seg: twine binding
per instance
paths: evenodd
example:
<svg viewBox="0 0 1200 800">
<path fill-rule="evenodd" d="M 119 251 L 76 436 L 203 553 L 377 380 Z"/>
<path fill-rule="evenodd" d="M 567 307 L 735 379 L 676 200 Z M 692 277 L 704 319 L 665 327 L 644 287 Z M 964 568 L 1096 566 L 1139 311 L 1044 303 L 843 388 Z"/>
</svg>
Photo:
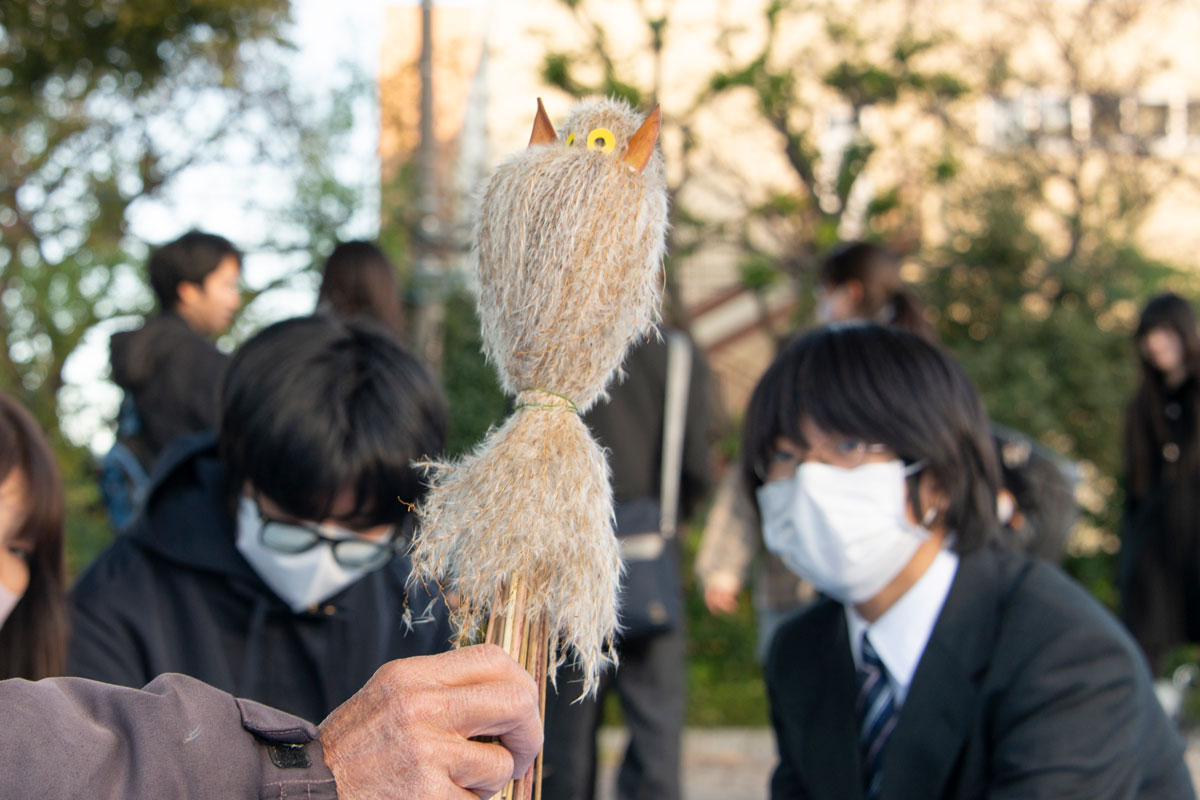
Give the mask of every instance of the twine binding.
<svg viewBox="0 0 1200 800">
<path fill-rule="evenodd" d="M 517 398 L 519 402 L 515 405 L 514 410 L 529 408 L 548 410 L 566 410 L 572 413 L 578 414 L 579 410 L 577 405 L 565 394 L 542 388 L 535 387 L 522 390 L 518 393 Z"/>
</svg>

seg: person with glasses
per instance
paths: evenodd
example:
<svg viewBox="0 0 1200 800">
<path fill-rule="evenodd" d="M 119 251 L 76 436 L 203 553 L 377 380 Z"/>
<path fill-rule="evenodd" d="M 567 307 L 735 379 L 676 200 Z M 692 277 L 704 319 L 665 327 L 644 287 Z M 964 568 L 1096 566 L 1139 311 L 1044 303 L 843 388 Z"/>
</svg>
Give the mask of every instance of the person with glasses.
<svg viewBox="0 0 1200 800">
<path fill-rule="evenodd" d="M 1045 798 L 1194 798 L 1180 739 L 1158 705 L 1139 650 L 1117 620 L 1071 579 L 1043 560 L 1002 549 L 996 501 L 1000 469 L 980 399 L 962 369 L 938 347 L 912 333 L 871 323 L 844 323 L 815 330 L 787 345 L 762 377 L 749 403 L 744 431 L 744 480 L 755 489 L 767 545 L 788 567 L 817 586 L 822 598 L 781 625 L 764 669 L 780 761 L 771 779 L 771 798 Z"/>
<path fill-rule="evenodd" d="M 165 672 L 184 673 L 236 696 L 254 700 L 317 723 L 364 684 L 379 666 L 393 659 L 448 650 L 451 636 L 444 600 L 435 586 L 407 585 L 411 565 L 404 553 L 412 534 L 412 509 L 426 489 L 414 461 L 439 455 L 444 445 L 448 411 L 443 393 L 433 374 L 383 330 L 370 324 L 317 316 L 280 322 L 256 334 L 234 354 L 221 390 L 219 432 L 182 439 L 163 452 L 143 509 L 126 536 L 113 543 L 79 579 L 72 592 L 68 674 L 138 688 Z"/>
</svg>

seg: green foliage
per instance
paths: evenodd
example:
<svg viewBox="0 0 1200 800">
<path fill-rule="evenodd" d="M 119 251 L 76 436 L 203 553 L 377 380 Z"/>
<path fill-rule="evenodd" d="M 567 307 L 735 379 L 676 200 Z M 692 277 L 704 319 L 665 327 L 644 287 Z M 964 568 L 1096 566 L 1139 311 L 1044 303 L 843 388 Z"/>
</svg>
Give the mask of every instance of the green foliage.
<svg viewBox="0 0 1200 800">
<path fill-rule="evenodd" d="M 479 442 L 490 427 L 503 421 L 509 409 L 509 401 L 498 385 L 494 368 L 486 362 L 482 352 L 482 339 L 473 299 L 467 292 L 459 290 L 451 294 L 446 300 L 444 327 L 443 383 L 447 393 L 450 409 L 450 421 L 447 450 L 448 455 L 457 456 L 470 450 Z"/>
<path fill-rule="evenodd" d="M 933 167 L 932 179 L 937 184 L 947 184 L 959 175 L 959 164 L 952 154 L 946 152 L 943 157 L 937 160 Z"/>
<path fill-rule="evenodd" d="M 945 101 L 951 101 L 959 99 L 970 93 L 970 87 L 961 79 L 948 73 L 938 72 L 924 77 L 921 87 L 914 85 L 915 88 L 925 88 L 937 99 Z"/>
<path fill-rule="evenodd" d="M 761 290 L 766 289 L 778 283 L 781 279 L 776 260 L 768 254 L 760 253 L 751 253 L 743 257 L 739 265 L 739 272 L 740 282 L 743 287 L 753 290 Z"/>
<path fill-rule="evenodd" d="M 976 231 L 953 238 L 954 246 L 929 255 L 930 274 L 922 292 L 939 316 L 939 334 L 977 384 L 993 420 L 1032 435 L 1075 460 L 1094 464 L 1102 502 L 1084 510 L 1088 523 L 1110 534 L 1117 530 L 1122 500 L 1117 485 L 1120 470 L 1122 415 L 1136 378 L 1130 340 L 1140 302 L 1169 279 L 1177 285 L 1184 276 L 1166 265 L 1146 258 L 1134 248 L 1091 235 L 1063 261 L 1048 260 L 1046 244 L 1029 228 L 1027 213 L 1032 200 L 1006 188 L 987 192 L 975 200 Z M 1112 554 L 1099 551 L 1071 559 L 1067 566 L 1105 602 L 1114 603 Z"/>
<path fill-rule="evenodd" d="M 289 0 L 262 0 L 250 3 L 210 0 L 180 3 L 175 0 L 140 0 L 136 3 L 102 3 L 67 0 L 26 0 L 0 6 L 0 51 L 5 68 L 11 71 L 12 103 L 18 116 L 38 107 L 42 100 L 66 89 L 67 99 L 76 99 L 96 85 L 107 82 L 135 95 L 154 91 L 160 81 L 177 71 L 181 65 L 197 60 L 213 65 L 230 85 L 239 79 L 239 44 L 249 40 L 273 36 L 290 17 Z M 3 123 L 14 121 L 0 111 L 0 128 L 16 130 Z M 72 85 L 56 89 L 59 81 Z"/>
<path fill-rule="evenodd" d="M 589 87 L 575 81 L 572 75 L 572 68 L 574 61 L 574 57 L 565 53 L 555 52 L 545 54 L 541 75 L 543 81 L 573 96 L 582 96 L 588 93 Z"/>
<path fill-rule="evenodd" d="M 901 84 L 898 76 L 891 71 L 871 64 L 854 64 L 843 61 L 825 75 L 824 81 L 827 86 L 836 90 L 845 97 L 856 107 L 893 102 L 898 98 Z"/>
<path fill-rule="evenodd" d="M 114 538 L 114 533 L 107 521 L 99 493 L 96 471 L 90 452 L 83 448 L 67 446 L 55 441 L 56 456 L 63 476 L 68 513 L 66 521 L 67 559 L 67 572 L 72 578 L 80 573 Z"/>
<path fill-rule="evenodd" d="M 866 215 L 868 219 L 874 218 L 880 216 L 897 209 L 901 206 L 901 200 L 897 191 L 893 189 L 877 195 L 869 201 L 866 211 Z"/>
<path fill-rule="evenodd" d="M 714 615 L 708 611 L 692 569 L 702 527 L 696 524 L 689 527 L 690 533 L 685 540 L 685 555 L 683 568 L 687 633 L 688 695 L 688 724 L 700 726 L 752 726 L 768 724 L 766 694 L 760 666 L 755 659 L 757 628 L 748 592 L 742 592 L 737 612 L 731 616 Z"/>
</svg>

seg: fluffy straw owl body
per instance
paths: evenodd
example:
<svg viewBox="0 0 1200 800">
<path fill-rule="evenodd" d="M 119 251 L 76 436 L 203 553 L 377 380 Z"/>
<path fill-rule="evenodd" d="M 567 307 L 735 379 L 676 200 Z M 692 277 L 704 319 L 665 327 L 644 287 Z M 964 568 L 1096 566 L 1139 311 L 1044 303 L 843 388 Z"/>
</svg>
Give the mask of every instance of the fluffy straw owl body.
<svg viewBox="0 0 1200 800">
<path fill-rule="evenodd" d="M 513 415 L 458 464 L 431 464 L 432 487 L 419 513 L 423 525 L 413 552 L 416 579 L 437 581 L 459 601 L 453 614 L 460 641 L 472 641 L 486 626 L 488 640 L 508 644 L 511 654 L 537 653 L 546 664 L 546 641 L 568 644 L 585 674 L 584 692 L 594 690 L 615 631 L 620 558 L 612 527 L 612 501 L 606 457 L 577 414 L 598 401 L 631 343 L 648 333 L 657 319 L 668 202 L 662 160 L 655 148 L 660 122 L 658 109 L 645 120 L 623 102 L 605 100 L 576 106 L 556 135 L 540 103 L 529 148 L 504 160 L 488 183 L 476 232 L 475 253 L 485 351 L 516 403 Z"/>
</svg>

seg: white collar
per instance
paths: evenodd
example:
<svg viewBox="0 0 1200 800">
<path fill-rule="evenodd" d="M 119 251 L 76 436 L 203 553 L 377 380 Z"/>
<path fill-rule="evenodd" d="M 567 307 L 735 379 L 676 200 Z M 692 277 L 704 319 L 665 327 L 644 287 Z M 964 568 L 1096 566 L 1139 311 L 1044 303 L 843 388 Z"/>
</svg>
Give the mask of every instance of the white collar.
<svg viewBox="0 0 1200 800">
<path fill-rule="evenodd" d="M 861 666 L 861 641 L 864 632 L 869 633 L 872 644 L 888 672 L 897 707 L 903 704 L 916 669 L 955 577 L 959 561 L 955 553 L 943 549 L 938 552 L 933 561 L 917 581 L 873 623 L 869 623 L 850 605 L 844 606 L 850 639 L 851 652 L 856 667 Z"/>
</svg>

